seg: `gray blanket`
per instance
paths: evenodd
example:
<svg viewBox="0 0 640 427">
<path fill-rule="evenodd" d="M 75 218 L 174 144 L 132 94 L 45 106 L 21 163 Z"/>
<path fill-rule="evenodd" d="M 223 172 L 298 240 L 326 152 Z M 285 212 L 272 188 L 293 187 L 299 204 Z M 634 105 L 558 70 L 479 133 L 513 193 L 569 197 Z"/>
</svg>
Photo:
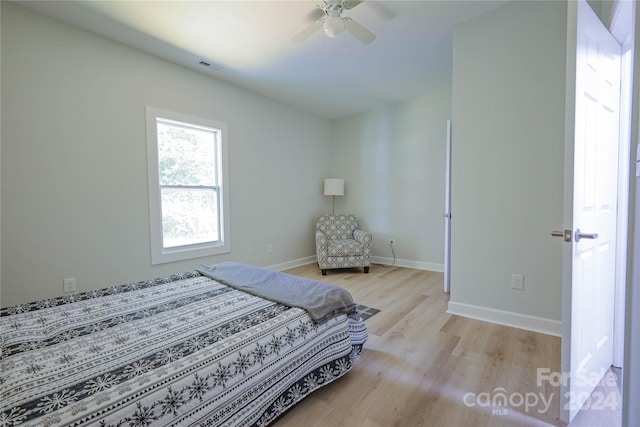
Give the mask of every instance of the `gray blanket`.
<svg viewBox="0 0 640 427">
<path fill-rule="evenodd" d="M 208 266 L 204 265 L 197 269 L 201 274 L 229 286 L 263 298 L 293 307 L 298 307 L 307 311 L 312 319 L 317 323 L 322 323 L 340 314 L 351 314 L 355 312 L 355 304 L 350 293 L 343 288 L 326 283 L 250 265 L 232 262 L 225 262 Z"/>
</svg>

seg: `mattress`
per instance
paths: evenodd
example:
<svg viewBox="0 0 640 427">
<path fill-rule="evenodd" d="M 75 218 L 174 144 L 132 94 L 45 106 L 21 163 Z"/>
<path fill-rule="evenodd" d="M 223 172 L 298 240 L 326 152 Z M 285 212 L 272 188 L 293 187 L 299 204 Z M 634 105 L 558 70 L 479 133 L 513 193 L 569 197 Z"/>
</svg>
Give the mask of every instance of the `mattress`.
<svg viewBox="0 0 640 427">
<path fill-rule="evenodd" d="M 341 314 L 321 323 L 314 322 L 304 309 L 292 307 L 241 291 L 192 271 L 186 273 L 4 308 L 0 312 L 0 425 L 57 425 L 146 426 L 150 425 L 249 426 L 268 425 L 309 394 L 345 375 L 352 367 L 367 337 L 366 326 L 357 316 Z"/>
</svg>

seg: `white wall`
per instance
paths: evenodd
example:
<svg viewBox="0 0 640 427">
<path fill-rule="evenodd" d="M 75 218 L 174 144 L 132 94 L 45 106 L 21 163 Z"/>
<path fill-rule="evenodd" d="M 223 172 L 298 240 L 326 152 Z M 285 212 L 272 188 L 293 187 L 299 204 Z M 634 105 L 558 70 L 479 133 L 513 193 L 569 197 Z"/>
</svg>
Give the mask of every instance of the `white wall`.
<svg viewBox="0 0 640 427">
<path fill-rule="evenodd" d="M 2 219 L 2 306 L 61 295 L 63 278 L 76 277 L 79 290 L 86 290 L 193 269 L 200 264 L 232 260 L 263 265 L 274 265 L 314 255 L 313 217 L 331 205 L 321 194 L 321 180 L 327 176 L 330 159 L 331 122 L 275 102 L 245 90 L 183 68 L 125 46 L 34 13 L 12 3 L 2 2 L 2 101 L 1 215 Z M 145 128 L 145 104 L 229 123 L 232 254 L 151 267 L 150 261 Z M 266 254 L 266 244 L 273 244 L 273 254 Z"/>
<path fill-rule="evenodd" d="M 566 37 L 566 5 L 562 2 L 519 1 L 508 4 L 458 26 L 454 34 L 453 75 L 452 262 L 450 311 L 465 312 L 527 328 L 559 333 L 561 316 L 562 240 L 550 237 L 550 231 L 563 227 L 563 182 Z M 525 275 L 525 290 L 510 289 L 512 273 Z"/>
<path fill-rule="evenodd" d="M 395 247 L 398 265 L 442 271 L 444 255 L 444 221 L 442 216 L 444 209 L 446 122 L 451 113 L 451 82 L 447 79 L 428 95 L 369 112 L 334 121 L 332 169 L 333 176 L 345 179 L 345 197 L 336 197 L 336 213 L 352 213 L 358 216 L 364 228 L 372 232 L 374 236 L 374 262 L 392 263 L 392 254 L 389 244 L 390 237 L 396 241 Z"/>
</svg>

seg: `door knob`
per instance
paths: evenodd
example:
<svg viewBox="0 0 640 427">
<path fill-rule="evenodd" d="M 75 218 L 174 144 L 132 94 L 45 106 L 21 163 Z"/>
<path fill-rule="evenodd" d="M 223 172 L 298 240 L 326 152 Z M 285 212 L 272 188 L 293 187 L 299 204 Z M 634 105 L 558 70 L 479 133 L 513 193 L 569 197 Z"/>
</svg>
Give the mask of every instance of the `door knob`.
<svg viewBox="0 0 640 427">
<path fill-rule="evenodd" d="M 575 242 L 579 242 L 581 238 L 582 239 L 595 239 L 599 238 L 597 233 L 582 233 L 578 227 L 575 232 Z"/>
</svg>

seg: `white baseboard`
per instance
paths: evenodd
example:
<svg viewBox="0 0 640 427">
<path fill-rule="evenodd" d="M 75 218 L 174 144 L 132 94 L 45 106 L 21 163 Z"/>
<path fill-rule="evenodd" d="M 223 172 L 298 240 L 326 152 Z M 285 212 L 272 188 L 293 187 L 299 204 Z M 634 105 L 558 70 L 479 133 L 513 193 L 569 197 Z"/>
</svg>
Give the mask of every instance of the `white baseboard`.
<svg viewBox="0 0 640 427">
<path fill-rule="evenodd" d="M 316 262 L 316 255 L 312 256 L 301 258 L 265 267 L 266 268 L 274 270 L 279 271 L 285 270 L 301 266 Z"/>
<path fill-rule="evenodd" d="M 450 301 L 448 305 L 447 313 L 503 325 L 545 334 L 555 336 L 561 337 L 561 321 L 554 320 L 495 309 Z"/>
<path fill-rule="evenodd" d="M 416 269 L 432 271 L 437 272 L 444 272 L 444 264 L 424 262 L 420 261 L 409 260 L 401 259 L 396 259 L 394 264 L 393 258 L 374 256 L 371 257 L 371 262 L 377 264 L 390 265 L 394 265 L 400 267 L 412 268 Z"/>
<path fill-rule="evenodd" d="M 400 259 L 396 259 L 394 264 L 392 258 L 389 258 L 372 256 L 371 259 L 372 264 L 381 264 L 389 266 L 392 264 L 399 267 L 403 267 L 438 272 L 444 272 L 444 265 L 442 264 L 417 261 Z M 316 261 L 315 255 L 268 266 L 264 268 L 280 271 L 297 267 L 317 262 Z"/>
</svg>

